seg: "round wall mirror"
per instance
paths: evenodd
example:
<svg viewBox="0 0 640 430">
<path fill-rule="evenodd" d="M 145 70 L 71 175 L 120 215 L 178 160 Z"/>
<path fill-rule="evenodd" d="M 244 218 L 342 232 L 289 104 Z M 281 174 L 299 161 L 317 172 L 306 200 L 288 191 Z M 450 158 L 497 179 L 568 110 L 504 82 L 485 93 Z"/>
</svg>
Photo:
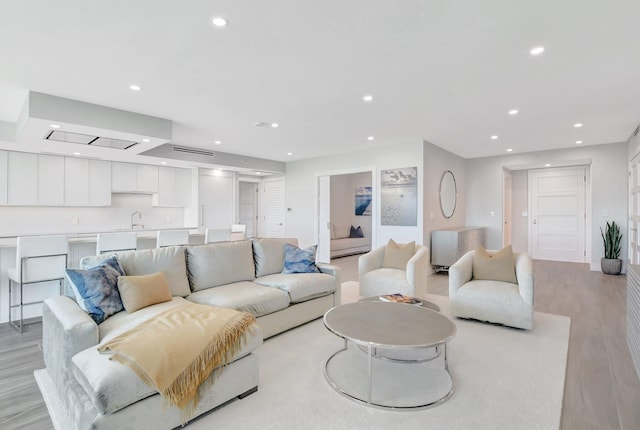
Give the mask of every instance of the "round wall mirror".
<svg viewBox="0 0 640 430">
<path fill-rule="evenodd" d="M 441 178 L 440 187 L 440 202 L 441 210 L 445 218 L 451 218 L 454 213 L 456 205 L 457 191 L 455 177 L 451 171 L 445 171 Z"/>
</svg>

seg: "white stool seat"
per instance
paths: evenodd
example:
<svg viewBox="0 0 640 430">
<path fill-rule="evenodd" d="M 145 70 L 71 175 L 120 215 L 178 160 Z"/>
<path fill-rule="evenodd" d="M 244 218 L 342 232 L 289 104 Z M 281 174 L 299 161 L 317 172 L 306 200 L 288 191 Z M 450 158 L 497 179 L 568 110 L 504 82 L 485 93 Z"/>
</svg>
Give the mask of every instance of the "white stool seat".
<svg viewBox="0 0 640 430">
<path fill-rule="evenodd" d="M 18 237 L 16 251 L 16 266 L 7 270 L 9 281 L 9 323 L 21 333 L 24 323 L 24 306 L 42 303 L 42 301 L 24 302 L 24 285 L 55 281 L 59 281 L 59 294 L 62 294 L 68 258 L 68 237 L 63 235 L 55 235 L 53 236 L 40 236 Z M 13 283 L 18 284 L 19 299 L 17 304 L 13 296 Z M 19 308 L 20 317 L 18 325 L 13 318 L 13 308 Z"/>
<path fill-rule="evenodd" d="M 189 243 L 189 230 L 160 230 L 157 234 L 156 248 L 178 245 L 185 245 Z"/>
<path fill-rule="evenodd" d="M 230 235 L 230 240 L 234 241 L 247 239 L 246 238 L 246 225 L 242 224 L 234 224 L 231 226 Z"/>
<path fill-rule="evenodd" d="M 118 251 L 133 250 L 137 249 L 137 232 L 119 232 L 117 233 L 102 233 L 97 235 L 96 254 L 98 255 L 104 253 Z"/>
<path fill-rule="evenodd" d="M 208 243 L 228 241 L 231 240 L 231 229 L 211 229 L 207 228 L 205 232 L 205 244 Z"/>
</svg>

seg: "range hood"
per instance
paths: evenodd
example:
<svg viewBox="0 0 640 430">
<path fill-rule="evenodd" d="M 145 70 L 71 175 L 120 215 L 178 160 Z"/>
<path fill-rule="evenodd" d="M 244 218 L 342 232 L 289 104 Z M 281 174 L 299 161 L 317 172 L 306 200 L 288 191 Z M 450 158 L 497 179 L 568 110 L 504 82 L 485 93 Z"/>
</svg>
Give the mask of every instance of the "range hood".
<svg viewBox="0 0 640 430">
<path fill-rule="evenodd" d="M 137 142 L 119 139 L 115 139 L 109 138 L 70 132 L 58 130 L 52 130 L 45 135 L 45 140 L 51 140 L 61 142 L 74 143 L 84 145 L 91 145 L 125 150 L 131 148 L 139 142 Z"/>
<path fill-rule="evenodd" d="M 173 124 L 170 120 L 59 97 L 30 91 L 18 121 L 16 132 L 16 141 L 28 143 L 45 140 L 121 150 L 126 150 L 134 147 L 138 150 L 143 151 L 171 141 Z"/>
</svg>

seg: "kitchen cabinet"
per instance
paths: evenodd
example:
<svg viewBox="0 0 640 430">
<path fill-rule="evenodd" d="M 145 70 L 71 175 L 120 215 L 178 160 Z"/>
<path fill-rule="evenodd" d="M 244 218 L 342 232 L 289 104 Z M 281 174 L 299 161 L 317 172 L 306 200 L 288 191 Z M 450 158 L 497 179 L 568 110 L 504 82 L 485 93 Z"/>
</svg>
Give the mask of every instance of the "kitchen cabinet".
<svg viewBox="0 0 640 430">
<path fill-rule="evenodd" d="M 158 166 L 143 165 L 128 163 L 112 162 L 112 175 L 111 188 L 113 192 L 149 193 L 154 193 L 158 192 Z"/>
<path fill-rule="evenodd" d="M 37 157 L 38 164 L 37 173 L 37 205 L 42 206 L 62 206 L 64 203 L 65 193 L 64 172 L 65 168 L 64 161 L 64 157 L 38 154 Z"/>
<path fill-rule="evenodd" d="M 8 151 L 0 151 L 0 205 L 7 205 L 7 197 L 8 175 Z"/>
<path fill-rule="evenodd" d="M 191 204 L 191 171 L 187 169 L 168 167 L 158 167 L 158 192 L 153 195 L 152 205 L 159 207 L 189 207 Z"/>
<path fill-rule="evenodd" d="M 14 152 L 9 152 L 7 170 L 8 177 L 7 198 L 8 205 L 24 206 L 37 204 L 38 186 L 37 176 L 38 170 L 38 158 L 37 154 Z"/>
<path fill-rule="evenodd" d="M 100 160 L 93 160 L 74 158 L 65 158 L 65 206 L 109 206 L 111 203 L 111 162 Z"/>
<path fill-rule="evenodd" d="M 111 206 L 111 189 L 112 177 L 111 162 L 102 160 L 89 160 L 89 170 L 88 174 L 89 192 L 89 206 Z"/>
<path fill-rule="evenodd" d="M 87 206 L 89 193 L 88 178 L 89 172 L 87 159 L 73 158 L 66 157 L 65 159 L 65 171 L 64 175 L 65 185 L 65 190 L 64 195 L 65 197 L 64 206 Z"/>
</svg>

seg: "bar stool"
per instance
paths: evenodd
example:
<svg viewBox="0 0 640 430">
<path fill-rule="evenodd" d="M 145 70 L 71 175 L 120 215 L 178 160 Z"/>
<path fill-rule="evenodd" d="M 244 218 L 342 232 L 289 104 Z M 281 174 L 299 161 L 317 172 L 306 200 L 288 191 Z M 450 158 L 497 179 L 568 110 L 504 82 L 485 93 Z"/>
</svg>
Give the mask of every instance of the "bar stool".
<svg viewBox="0 0 640 430">
<path fill-rule="evenodd" d="M 189 230 L 159 230 L 157 234 L 156 248 L 177 245 L 184 245 L 189 243 Z"/>
<path fill-rule="evenodd" d="M 27 285 L 55 281 L 60 283 L 59 294 L 63 294 L 65 271 L 68 261 L 68 238 L 64 235 L 54 235 L 52 236 L 30 236 L 17 238 L 16 259 L 16 267 L 8 268 L 9 288 L 9 324 L 22 334 L 24 322 L 24 307 L 31 305 L 42 303 L 41 301 L 24 302 L 24 286 Z M 14 283 L 18 285 L 19 291 L 19 303 L 13 304 L 12 288 Z M 13 317 L 13 308 L 20 308 L 19 325 Z"/>
<path fill-rule="evenodd" d="M 205 244 L 209 243 L 227 241 L 231 240 L 231 229 L 211 229 L 207 228 L 205 232 Z"/>
<path fill-rule="evenodd" d="M 247 239 L 246 238 L 246 225 L 242 224 L 234 224 L 231 226 L 230 239 L 230 240 L 234 241 Z"/>
<path fill-rule="evenodd" d="M 99 255 L 103 253 L 119 251 L 133 250 L 137 249 L 137 232 L 119 232 L 117 233 L 105 233 L 97 234 L 96 254 Z"/>
</svg>

